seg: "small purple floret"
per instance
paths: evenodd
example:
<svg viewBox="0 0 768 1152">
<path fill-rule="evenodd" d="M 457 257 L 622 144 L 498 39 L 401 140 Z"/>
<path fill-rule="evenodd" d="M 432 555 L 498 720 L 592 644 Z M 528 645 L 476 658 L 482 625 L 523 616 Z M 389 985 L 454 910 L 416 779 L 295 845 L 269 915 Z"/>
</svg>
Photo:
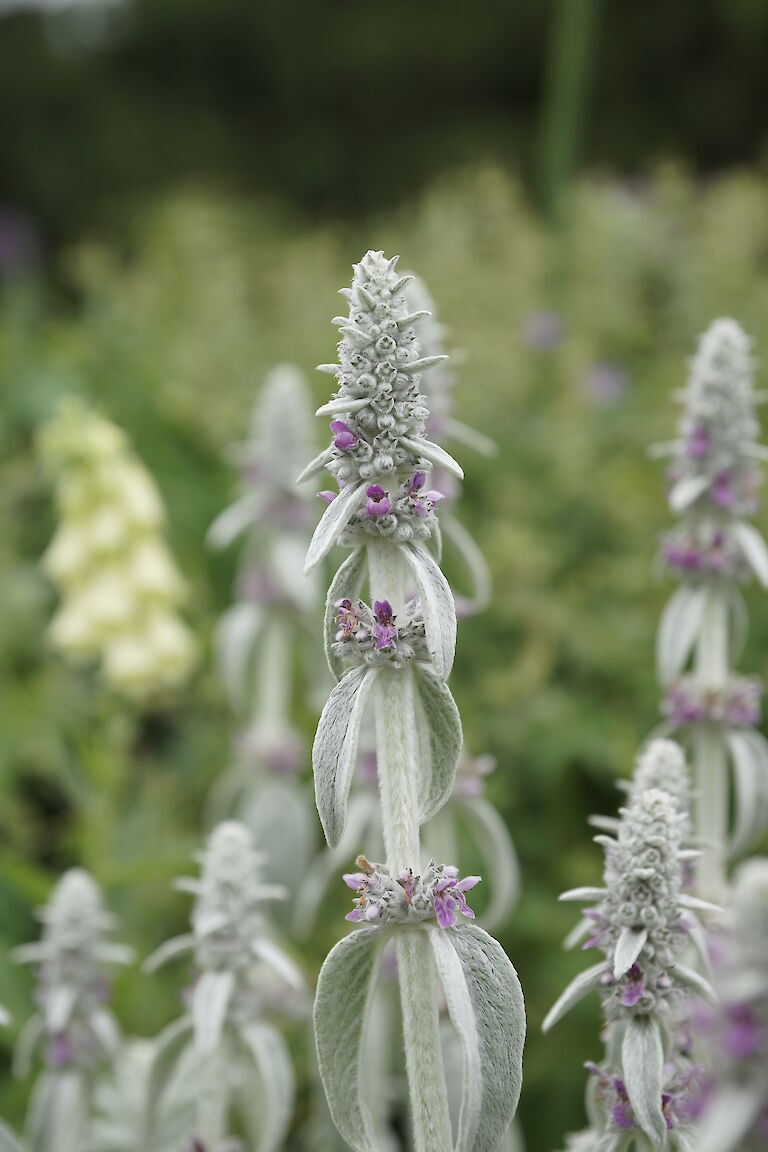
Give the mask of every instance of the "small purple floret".
<svg viewBox="0 0 768 1152">
<path fill-rule="evenodd" d="M 397 637 L 397 629 L 394 623 L 395 618 L 390 602 L 384 601 L 374 601 L 374 614 L 377 622 L 374 629 L 375 647 L 379 650 L 389 647 Z"/>
<path fill-rule="evenodd" d="M 334 446 L 340 451 L 345 452 L 349 451 L 355 447 L 359 441 L 359 437 L 351 427 L 342 421 L 336 420 L 330 422 L 330 428 L 334 436 Z"/>
<path fill-rule="evenodd" d="M 317 493 L 318 497 L 325 501 L 326 503 L 330 505 L 336 497 L 338 493 L 331 490 L 323 490 Z"/>
<path fill-rule="evenodd" d="M 643 974 L 638 964 L 634 964 L 629 970 L 626 977 L 627 981 L 621 1000 L 622 1005 L 629 1007 L 635 1006 L 642 997 L 644 993 L 644 983 Z"/>
<path fill-rule="evenodd" d="M 367 513 L 369 517 L 377 518 L 389 515 L 392 509 L 392 505 L 387 492 L 378 484 L 368 485 L 366 490 L 367 502 Z"/>
</svg>

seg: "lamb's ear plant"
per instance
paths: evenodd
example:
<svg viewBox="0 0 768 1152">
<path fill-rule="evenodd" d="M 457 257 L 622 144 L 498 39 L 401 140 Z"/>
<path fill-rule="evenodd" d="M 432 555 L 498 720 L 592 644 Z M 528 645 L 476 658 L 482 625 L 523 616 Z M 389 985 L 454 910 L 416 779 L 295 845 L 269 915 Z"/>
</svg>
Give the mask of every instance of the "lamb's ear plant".
<svg viewBox="0 0 768 1152">
<path fill-rule="evenodd" d="M 201 857 L 201 878 L 180 878 L 176 887 L 195 896 L 190 933 L 167 941 L 144 963 L 147 971 L 190 952 L 194 957 L 196 976 L 190 995 L 188 1012 L 167 1028 L 157 1041 L 147 1103 L 146 1132 L 151 1138 L 167 1093 L 172 1090 L 182 1062 L 197 1086 L 196 1116 L 188 1134 L 207 1152 L 220 1152 L 230 1134 L 230 1125 L 237 1115 L 253 1147 L 270 1152 L 281 1147 L 293 1112 L 294 1081 L 290 1059 L 283 1037 L 265 1017 L 286 994 L 293 1000 L 304 992 L 301 973 L 275 937 L 265 910 L 265 902 L 284 896 L 284 891 L 262 880 L 262 861 L 249 830 L 237 821 L 225 821 L 214 830 Z"/>
<path fill-rule="evenodd" d="M 209 546 L 220 550 L 242 539 L 242 551 L 237 570 L 236 601 L 219 620 L 214 645 L 219 673 L 232 707 L 242 725 L 233 746 L 234 765 L 214 783 L 208 808 L 212 823 L 235 815 L 249 826 L 265 855 L 270 876 L 280 877 L 293 898 L 307 874 L 316 839 L 316 821 L 310 788 L 299 777 L 306 763 L 306 745 L 293 720 L 300 702 L 297 664 L 311 665 L 303 679 L 316 691 L 325 692 L 329 679 L 314 622 L 322 609 L 322 591 L 318 577 L 308 581 L 303 574 L 304 557 L 311 534 L 313 518 L 310 493 L 295 484 L 296 473 L 311 452 L 313 415 L 306 383 L 298 369 L 285 363 L 268 374 L 254 408 L 248 440 L 231 448 L 228 455 L 241 474 L 238 499 L 215 520 L 208 533 Z"/>
<path fill-rule="evenodd" d="M 762 396 L 755 392 L 749 340 L 733 320 L 716 320 L 702 337 L 685 389 L 678 395 L 685 407 L 676 441 L 656 447 L 655 454 L 670 458 L 669 504 L 680 520 L 662 542 L 662 564 L 682 582 L 664 610 L 658 633 L 657 652 L 658 673 L 665 690 L 666 727 L 690 744 L 694 769 L 695 797 L 694 824 L 704 854 L 696 872 L 699 893 L 718 900 L 724 891 L 726 859 L 749 848 L 768 824 L 768 743 L 758 731 L 762 685 L 758 678 L 740 676 L 733 670 L 746 636 L 747 622 L 741 587 L 754 577 L 768 587 L 768 547 L 750 519 L 757 509 L 762 464 L 768 453 L 759 443 L 755 406 Z"/>
<path fill-rule="evenodd" d="M 446 681 L 454 659 L 456 621 L 453 597 L 437 561 L 435 496 L 426 486 L 426 473 L 439 466 L 461 478 L 461 469 L 446 451 L 426 437 L 427 406 L 419 388 L 420 376 L 443 358 L 422 355 L 414 326 L 422 317 L 410 309 L 403 291 L 408 282 L 380 252 L 368 252 L 355 268 L 352 288 L 343 290 L 350 313 L 335 320 L 340 328 L 339 363 L 322 367 L 336 378 L 337 392 L 318 412 L 331 417 L 332 444 L 305 469 L 304 479 L 329 469 L 340 488 L 325 494 L 329 503 L 310 544 L 305 568 L 311 572 L 337 543 L 351 550 L 332 581 L 327 600 L 326 628 L 329 662 L 338 680 L 321 717 L 313 748 L 316 800 L 326 839 L 333 846 L 343 837 L 363 715 L 371 705 L 375 716 L 377 768 L 386 863 L 379 866 L 359 857 L 359 872 L 345 878 L 359 895 L 350 917 L 363 925 L 333 948 L 320 973 L 314 1012 L 319 1066 L 333 1119 L 348 1144 L 359 1152 L 375 1151 L 378 1143 L 366 1099 L 363 1057 L 370 1002 L 382 948 L 394 936 L 414 1140 L 417 1152 L 448 1152 L 454 1148 L 439 1030 L 438 981 L 465 1054 L 462 1103 L 455 1145 L 461 1152 L 493 1152 L 514 1116 L 520 1089 L 525 1022 L 522 996 L 514 969 L 498 943 L 464 918 L 473 916 L 464 897 L 478 877 L 459 878 L 457 867 L 423 861 L 420 828 L 450 797 L 461 747 L 461 722 Z"/>
<path fill-rule="evenodd" d="M 693 1146 L 696 1152 L 758 1152 L 768 1146 L 768 858 L 758 857 L 743 863 L 736 874 L 721 932 L 713 934 L 712 946 L 715 988 L 718 994 L 718 1005 L 708 1014 L 700 1015 L 700 1027 L 706 1041 L 711 1073 Z"/>
<path fill-rule="evenodd" d="M 72 869 L 62 876 L 45 908 L 39 913 L 43 926 L 41 941 L 16 948 L 14 956 L 18 962 L 36 965 L 38 1010 L 22 1029 L 15 1056 L 15 1074 L 27 1077 L 39 1053 L 45 1066 L 35 1083 L 29 1107 L 24 1145 L 28 1152 L 81 1152 L 86 1145 L 93 1092 L 98 1075 L 112 1064 L 121 1045 L 118 1025 L 108 1006 L 110 969 L 116 964 L 130 963 L 132 950 L 108 939 L 115 922 L 104 906 L 100 890 L 90 875 L 81 869 Z"/>
<path fill-rule="evenodd" d="M 599 951 L 603 957 L 574 979 L 545 1018 L 543 1030 L 548 1031 L 577 1003 L 594 990 L 600 990 L 604 1020 L 605 1055 L 601 1064 L 589 1064 L 590 1082 L 587 1096 L 591 1128 L 573 1139 L 569 1147 L 591 1147 L 599 1152 L 643 1151 L 671 1146 L 689 1152 L 691 1125 L 705 1072 L 692 1058 L 685 1021 L 690 999 L 713 1000 L 714 994 L 707 980 L 687 962 L 691 939 L 702 940 L 698 915 L 713 908 L 685 890 L 685 870 L 699 854 L 685 846 L 688 816 L 683 807 L 687 784 L 683 755 L 675 756 L 668 741 L 660 741 L 646 749 L 612 835 L 602 831 L 596 838 L 605 850 L 604 886 L 573 889 L 560 898 L 588 905 L 583 921 L 592 933 L 582 947 Z M 671 791 L 643 785 L 668 781 Z"/>
</svg>

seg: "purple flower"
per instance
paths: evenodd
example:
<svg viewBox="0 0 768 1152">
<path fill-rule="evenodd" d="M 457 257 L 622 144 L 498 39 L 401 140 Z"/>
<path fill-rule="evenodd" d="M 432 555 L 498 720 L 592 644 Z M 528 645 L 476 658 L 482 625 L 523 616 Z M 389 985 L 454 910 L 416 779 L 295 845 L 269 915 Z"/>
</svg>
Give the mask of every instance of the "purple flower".
<svg viewBox="0 0 768 1152">
<path fill-rule="evenodd" d="M 618 365 L 606 362 L 600 362 L 593 365 L 584 383 L 584 392 L 586 397 L 590 402 L 599 406 L 612 406 L 619 402 L 628 388 L 629 380 L 626 372 Z"/>
<path fill-rule="evenodd" d="M 334 436 L 334 445 L 339 451 L 348 452 L 357 445 L 359 438 L 352 428 L 342 421 L 336 420 L 330 422 L 330 428 Z"/>
<path fill-rule="evenodd" d="M 458 881 L 458 869 L 452 866 L 446 866 L 444 870 L 444 876 L 435 887 L 434 904 L 438 925 L 442 928 L 454 927 L 457 922 L 456 910 L 457 906 L 463 915 L 469 918 L 474 918 L 475 914 L 466 901 L 464 893 L 470 890 L 482 879 L 478 876 L 470 876 Z"/>
<path fill-rule="evenodd" d="M 736 494 L 730 473 L 726 471 L 721 471 L 715 477 L 710 490 L 711 498 L 716 505 L 723 508 L 730 508 L 734 503 L 736 498 Z"/>
<path fill-rule="evenodd" d="M 317 493 L 318 497 L 325 501 L 329 505 L 334 501 L 338 493 L 331 490 L 323 490 Z"/>
<path fill-rule="evenodd" d="M 357 626 L 359 618 L 357 612 L 349 598 L 344 598 L 337 603 L 338 613 L 338 620 L 345 637 L 350 637 L 355 630 Z"/>
<path fill-rule="evenodd" d="M 377 650 L 390 647 L 397 636 L 397 629 L 394 623 L 395 618 L 390 602 L 385 601 L 374 601 L 374 613 L 376 620 L 376 624 L 374 628 L 375 646 Z"/>
<path fill-rule="evenodd" d="M 417 471 L 407 486 L 407 495 L 417 515 L 422 518 L 426 517 L 429 511 L 431 511 L 435 504 L 444 498 L 444 494 L 436 490 L 432 490 L 422 493 L 426 477 L 424 472 Z"/>
<path fill-rule="evenodd" d="M 710 443 L 709 434 L 706 428 L 701 425 L 697 425 L 693 430 L 687 441 L 685 448 L 686 454 L 691 458 L 698 459 L 707 456 L 710 450 Z"/>
<path fill-rule="evenodd" d="M 366 490 L 367 500 L 367 513 L 369 517 L 377 518 L 389 515 L 392 509 L 392 505 L 387 492 L 378 484 L 368 485 Z"/>
<path fill-rule="evenodd" d="M 635 1006 L 642 997 L 644 993 L 644 983 L 643 974 L 638 964 L 634 963 L 626 975 L 626 982 L 623 994 L 621 998 L 622 1005 L 629 1007 Z"/>
<path fill-rule="evenodd" d="M 528 313 L 523 319 L 522 332 L 522 338 L 528 346 L 542 351 L 554 348 L 561 343 L 564 333 L 564 326 L 562 318 L 557 312 L 543 310 Z"/>
<path fill-rule="evenodd" d="M 55 1068 L 63 1068 L 68 1066 L 72 1063 L 74 1054 L 70 1040 L 66 1033 L 59 1033 L 51 1038 L 48 1050 L 48 1060 L 50 1065 Z"/>
</svg>

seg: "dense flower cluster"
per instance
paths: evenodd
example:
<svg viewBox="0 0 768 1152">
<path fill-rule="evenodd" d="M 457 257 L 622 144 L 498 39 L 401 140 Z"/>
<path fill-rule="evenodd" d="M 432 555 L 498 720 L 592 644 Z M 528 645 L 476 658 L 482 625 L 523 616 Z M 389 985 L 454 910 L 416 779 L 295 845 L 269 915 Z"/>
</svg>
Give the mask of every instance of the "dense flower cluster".
<svg viewBox="0 0 768 1152">
<path fill-rule="evenodd" d="M 339 364 L 320 366 L 337 377 L 338 387 L 333 399 L 318 411 L 334 417 L 331 421 L 332 445 L 305 471 L 306 476 L 327 467 L 342 489 L 360 489 L 362 502 L 347 528 L 347 534 L 385 536 L 400 541 L 428 538 L 434 527 L 434 506 L 441 493 L 425 490 L 425 472 L 436 463 L 447 462 L 458 468 L 448 455 L 425 438 L 428 410 L 420 388 L 421 373 L 443 360 L 445 356 L 422 356 L 414 325 L 425 313 L 410 310 L 404 289 L 411 278 L 396 273 L 397 257 L 387 260 L 381 252 L 368 252 L 355 268 L 352 287 L 344 292 L 350 303 L 349 316 L 334 318 L 343 336 L 338 346 Z M 330 503 L 338 494 L 328 490 L 320 494 Z"/>
<path fill-rule="evenodd" d="M 671 1062 L 666 1065 L 662 1096 L 662 1111 L 667 1131 L 674 1133 L 679 1147 L 688 1148 L 692 1127 L 701 1110 L 706 1078 L 705 1070 L 699 1065 L 687 1062 L 681 1069 L 678 1062 Z M 594 1096 L 596 1103 L 604 1113 L 607 1124 L 608 1138 L 601 1146 L 593 1133 L 591 1151 L 612 1147 L 610 1140 L 616 1134 L 637 1132 L 639 1125 L 623 1077 L 589 1061 L 586 1066 L 594 1080 L 595 1087 Z"/>
<path fill-rule="evenodd" d="M 712 1073 L 702 1118 L 700 1148 L 705 1152 L 756 1152 L 768 1143 L 768 945 L 768 858 L 755 858 L 743 865 L 737 874 L 730 904 L 720 932 L 713 936 L 712 947 L 717 1007 L 698 1016 L 708 1046 Z"/>
<path fill-rule="evenodd" d="M 51 1069 L 75 1068 L 86 1069 L 115 1054 L 119 1041 L 117 1024 L 108 1009 L 110 964 L 130 962 L 132 950 L 109 941 L 108 934 L 113 927 L 113 919 L 104 906 L 99 888 L 88 873 L 80 869 L 72 869 L 64 874 L 58 883 L 47 906 L 39 913 L 43 926 L 41 941 L 17 948 L 14 956 L 19 962 L 35 964 L 38 975 L 36 998 L 41 1013 L 26 1025 L 30 1033 L 43 1039 L 46 1045 L 46 1062 Z"/>
<path fill-rule="evenodd" d="M 751 575 L 751 570 L 742 550 L 728 531 L 718 524 L 698 519 L 690 523 L 684 522 L 662 536 L 661 553 L 664 566 L 682 579 L 694 580 L 709 577 L 719 577 L 741 583 L 748 581 Z"/>
<path fill-rule="evenodd" d="M 657 739 L 648 743 L 639 754 L 629 789 L 630 800 L 639 800 L 643 794 L 653 789 L 661 790 L 673 800 L 676 810 L 687 818 L 690 806 L 691 796 L 690 772 L 682 748 L 675 741 L 664 739 Z"/>
<path fill-rule="evenodd" d="M 362 871 L 344 875 L 345 884 L 357 893 L 355 909 L 346 916 L 346 920 L 374 922 L 378 924 L 436 919 L 441 928 L 452 928 L 458 923 L 457 912 L 474 919 L 474 913 L 466 902 L 465 893 L 481 881 L 479 876 L 471 876 L 460 879 L 457 867 L 449 865 L 436 865 L 432 859 L 421 875 L 414 874 L 413 869 L 407 869 L 395 877 L 382 865 L 369 862 L 362 854 L 355 862 Z"/>
<path fill-rule="evenodd" d="M 123 431 L 73 398 L 43 430 L 40 440 L 41 453 L 57 474 L 56 501 L 61 522 L 44 558 L 45 567 L 61 592 L 62 601 L 49 629 L 53 644 L 64 656 L 76 661 L 99 661 L 103 677 L 113 689 L 131 698 L 144 699 L 183 684 L 196 662 L 197 648 L 194 637 L 177 612 L 186 595 L 186 588 L 162 535 L 164 508 L 152 478 L 130 449 Z"/>
<path fill-rule="evenodd" d="M 726 684 L 719 688 L 706 686 L 693 676 L 681 678 L 668 686 L 660 708 L 676 729 L 691 723 L 707 722 L 736 727 L 756 727 L 761 723 L 761 703 L 765 688 L 758 677 L 734 677 Z"/>
<path fill-rule="evenodd" d="M 724 513 L 737 516 L 748 515 L 756 510 L 760 475 L 755 463 L 761 455 L 757 445 L 759 426 L 755 416 L 756 397 L 753 385 L 753 369 L 748 338 L 734 321 L 723 319 L 715 322 L 702 337 L 683 396 L 685 407 L 675 448 L 675 462 L 671 472 L 672 487 L 670 497 L 673 507 L 695 506 L 698 512 L 707 512 L 717 519 Z"/>
<path fill-rule="evenodd" d="M 390 665 L 397 668 L 412 659 L 426 660 L 428 656 L 423 619 L 417 601 L 411 600 L 406 604 L 407 618 L 405 624 L 399 625 L 388 601 L 375 601 L 372 609 L 361 600 L 353 604 L 347 597 L 337 604 L 339 628 L 334 646 L 335 653 L 342 659 L 351 663 L 372 666 Z"/>
</svg>

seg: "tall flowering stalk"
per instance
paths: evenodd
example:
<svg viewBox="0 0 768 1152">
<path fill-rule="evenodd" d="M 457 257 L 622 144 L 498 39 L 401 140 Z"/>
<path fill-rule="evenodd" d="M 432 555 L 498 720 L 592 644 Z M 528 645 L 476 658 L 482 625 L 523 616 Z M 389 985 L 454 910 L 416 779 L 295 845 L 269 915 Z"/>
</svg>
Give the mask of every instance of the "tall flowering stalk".
<svg viewBox="0 0 768 1152">
<path fill-rule="evenodd" d="M 16 948 L 14 955 L 18 962 L 36 965 L 38 980 L 36 999 L 40 1009 L 23 1028 L 16 1053 L 15 1068 L 18 1075 L 27 1076 L 38 1050 L 42 1053 L 45 1066 L 35 1085 L 28 1113 L 25 1146 L 28 1152 L 82 1152 L 88 1133 L 92 1096 L 97 1075 L 116 1058 L 121 1040 L 118 1026 L 108 1007 L 110 967 L 131 962 L 132 950 L 108 939 L 114 921 L 104 907 L 99 887 L 87 872 L 74 868 L 62 876 L 47 906 L 39 912 L 43 927 L 41 941 Z"/>
<path fill-rule="evenodd" d="M 768 744 L 758 731 L 762 685 L 758 678 L 738 676 L 733 667 L 745 639 L 747 621 L 740 588 L 754 576 L 768 587 L 768 548 L 749 518 L 757 511 L 760 464 L 768 455 L 760 443 L 754 404 L 763 397 L 755 392 L 749 341 L 736 322 L 723 319 L 714 322 L 700 341 L 686 388 L 679 395 L 685 406 L 677 441 L 656 447 L 656 454 L 671 457 L 669 503 L 681 520 L 662 540 L 662 557 L 665 568 L 682 582 L 665 608 L 658 633 L 657 658 L 659 677 L 666 691 L 663 707 L 669 729 L 691 743 L 695 777 L 695 828 L 704 854 L 696 872 L 700 892 L 717 900 L 724 890 L 726 858 L 748 847 L 768 824 Z M 734 811 L 733 829 L 728 818 L 731 805 Z M 729 761 L 733 786 L 729 786 Z"/>
<path fill-rule="evenodd" d="M 456 623 L 453 597 L 438 564 L 434 492 L 427 486 L 427 473 L 439 466 L 461 478 L 461 469 L 441 447 L 426 438 L 427 407 L 419 386 L 422 373 L 444 358 L 422 356 L 414 325 L 422 316 L 410 309 L 403 291 L 408 282 L 380 252 L 368 252 L 355 268 L 352 288 L 344 290 L 350 314 L 335 319 L 341 330 L 338 364 L 321 366 L 337 378 L 336 396 L 318 412 L 331 417 L 332 444 L 305 470 L 303 479 L 329 469 L 340 489 L 324 493 L 329 503 L 310 544 L 305 570 L 312 571 L 336 543 L 351 550 L 328 589 L 326 635 L 329 663 L 338 681 L 321 715 L 313 749 L 316 801 L 328 843 L 336 846 L 344 832 L 362 721 L 370 702 L 375 716 L 377 771 L 386 862 L 379 866 L 359 857 L 360 871 L 345 878 L 358 894 L 351 918 L 363 925 L 333 948 L 321 971 L 315 1006 L 315 1027 L 320 1070 L 333 1118 L 346 1142 L 361 1152 L 378 1147 L 365 1093 L 364 1060 L 368 1012 L 381 948 L 391 936 L 395 939 L 412 1122 L 417 1152 L 446 1152 L 454 1148 L 439 1033 L 438 978 L 464 1051 L 465 1073 L 456 1147 L 466 1151 L 495 1150 L 514 1113 L 520 1089 L 524 1020 L 522 995 L 513 967 L 496 941 L 464 918 L 473 916 L 464 896 L 479 878 L 460 878 L 456 867 L 423 862 L 419 827 L 446 802 L 452 790 L 461 744 L 460 719 L 446 682 L 455 655 Z M 367 582 L 370 600 L 360 598 Z"/>
<path fill-rule="evenodd" d="M 590 1145 L 601 1152 L 623 1152 L 628 1149 L 663 1148 L 667 1142 L 683 1150 L 689 1149 L 690 1128 L 703 1082 L 703 1070 L 692 1059 L 684 1012 L 689 997 L 710 998 L 714 995 L 705 979 L 685 963 L 693 928 L 701 929 L 696 914 L 711 907 L 685 891 L 685 864 L 698 854 L 684 847 L 688 816 L 679 803 L 685 792 L 685 772 L 676 773 L 668 742 L 651 745 L 639 762 L 637 775 L 612 836 L 602 833 L 596 838 L 606 850 L 603 888 L 577 888 L 560 898 L 590 905 L 583 916 L 592 931 L 583 948 L 600 950 L 604 958 L 575 978 L 545 1018 L 543 1030 L 548 1031 L 572 1006 L 593 990 L 600 989 L 604 1021 L 605 1056 L 601 1065 L 589 1064 L 591 1137 L 582 1133 L 571 1146 Z M 669 779 L 674 788 L 671 793 L 657 787 L 643 788 L 655 778 Z"/>
<path fill-rule="evenodd" d="M 754 858 L 743 864 L 737 872 L 721 932 L 713 934 L 712 946 L 715 987 L 718 995 L 717 1007 L 709 1013 L 702 1013 L 700 1023 L 710 1059 L 711 1071 L 694 1148 L 696 1152 L 756 1152 L 768 1146 L 768 858 Z"/>
<path fill-rule="evenodd" d="M 144 963 L 148 971 L 189 952 L 193 954 L 197 976 L 189 996 L 189 1011 L 160 1036 L 150 1079 L 151 1091 L 146 1120 L 148 1135 L 153 1134 L 159 1107 L 183 1061 L 198 1087 L 196 1117 L 189 1134 L 196 1152 L 219 1152 L 228 1136 L 229 1117 L 235 1106 L 241 1114 L 253 1146 L 271 1152 L 281 1146 L 292 1115 L 294 1087 L 290 1058 L 280 1033 L 264 1018 L 288 991 L 294 997 L 303 991 L 303 980 L 292 960 L 275 941 L 264 903 L 284 895 L 284 891 L 262 881 L 262 861 L 248 829 L 237 821 L 226 821 L 215 828 L 201 856 L 201 878 L 180 878 L 175 887 L 195 895 L 190 933 L 167 941 Z"/>
<path fill-rule="evenodd" d="M 61 595 L 61 602 L 50 626 L 51 643 L 64 657 L 76 663 L 98 663 L 103 680 L 118 694 L 141 703 L 180 687 L 189 676 L 197 658 L 196 641 L 179 614 L 187 590 L 163 537 L 164 507 L 153 480 L 131 449 L 123 431 L 76 399 L 70 397 L 40 433 L 40 452 L 56 475 L 56 503 L 60 521 L 43 563 Z"/>
<path fill-rule="evenodd" d="M 293 897 L 305 877 L 315 842 L 316 823 L 311 794 L 298 777 L 305 763 L 305 742 L 292 721 L 298 700 L 296 669 L 297 655 L 322 667 L 321 686 L 328 681 L 321 647 L 314 633 L 314 621 L 323 599 L 319 579 L 305 580 L 302 567 L 313 524 L 310 493 L 297 487 L 295 477 L 311 450 L 313 413 L 305 380 L 297 368 L 284 363 L 269 373 L 254 408 L 248 440 L 231 448 L 229 455 L 240 471 L 239 497 L 215 519 L 208 533 L 208 545 L 218 550 L 243 541 L 236 583 L 236 601 L 218 621 L 215 646 L 218 668 L 232 707 L 244 725 L 235 740 L 233 766 L 217 780 L 211 793 L 210 811 L 214 821 L 235 815 L 249 825 L 265 854 L 265 867 L 285 884 Z"/>
</svg>

